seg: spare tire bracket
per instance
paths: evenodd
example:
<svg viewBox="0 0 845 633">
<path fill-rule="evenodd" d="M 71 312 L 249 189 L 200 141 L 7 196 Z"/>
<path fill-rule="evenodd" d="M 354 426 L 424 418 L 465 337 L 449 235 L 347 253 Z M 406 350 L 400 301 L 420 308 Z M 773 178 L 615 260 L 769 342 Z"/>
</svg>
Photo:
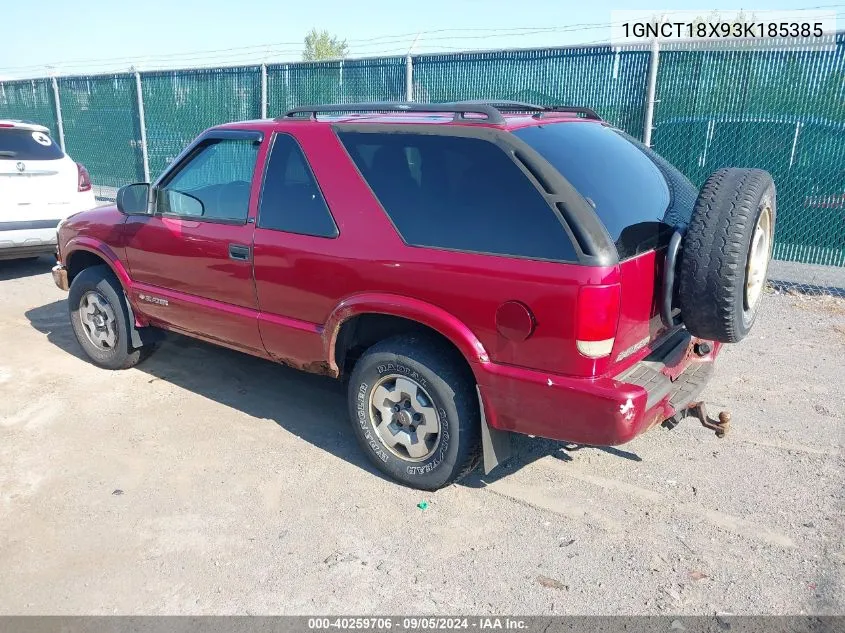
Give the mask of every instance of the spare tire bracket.
<svg viewBox="0 0 845 633">
<path fill-rule="evenodd" d="M 673 307 L 675 292 L 675 273 L 680 247 L 686 229 L 686 225 L 678 225 L 670 239 L 666 255 L 664 267 L 662 293 L 661 314 L 661 319 L 666 328 L 671 328 L 681 322 L 673 314 Z"/>
</svg>

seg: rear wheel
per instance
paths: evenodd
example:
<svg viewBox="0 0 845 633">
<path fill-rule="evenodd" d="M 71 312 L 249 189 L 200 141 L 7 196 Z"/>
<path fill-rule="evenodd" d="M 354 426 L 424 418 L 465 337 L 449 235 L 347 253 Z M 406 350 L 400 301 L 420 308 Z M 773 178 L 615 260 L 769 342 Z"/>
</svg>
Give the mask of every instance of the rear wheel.
<svg viewBox="0 0 845 633">
<path fill-rule="evenodd" d="M 454 482 L 473 470 L 479 459 L 480 435 L 480 414 L 472 375 L 457 352 L 433 338 L 414 335 L 403 335 L 387 339 L 371 347 L 357 362 L 349 382 L 349 407 L 355 433 L 368 458 L 383 472 L 405 485 L 424 490 L 434 490 Z"/>
<path fill-rule="evenodd" d="M 146 357 L 152 350 L 151 346 L 136 348 L 132 347 L 128 305 L 121 286 L 110 270 L 105 266 L 94 266 L 81 271 L 73 280 L 69 290 L 68 303 L 71 323 L 78 342 L 93 363 L 107 369 L 125 369 L 135 365 Z"/>
<path fill-rule="evenodd" d="M 683 241 L 680 264 L 678 297 L 683 320 L 688 330 L 695 336 L 727 343 L 738 342 L 746 336 L 754 324 L 766 282 L 772 250 L 776 213 L 776 192 L 771 176 L 763 170 L 729 168 L 716 171 L 706 181 L 696 202 L 691 222 Z"/>
</svg>

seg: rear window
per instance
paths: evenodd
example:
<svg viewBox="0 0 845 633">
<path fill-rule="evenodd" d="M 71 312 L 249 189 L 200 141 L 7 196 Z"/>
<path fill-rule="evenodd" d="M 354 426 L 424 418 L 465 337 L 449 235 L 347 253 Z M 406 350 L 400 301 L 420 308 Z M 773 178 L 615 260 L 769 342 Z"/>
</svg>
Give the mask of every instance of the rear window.
<svg viewBox="0 0 845 633">
<path fill-rule="evenodd" d="M 0 160 L 48 160 L 59 159 L 63 157 L 63 152 L 47 133 L 28 129 L 0 128 Z"/>
<path fill-rule="evenodd" d="M 621 260 L 667 244 L 676 224 L 689 222 L 698 192 L 690 181 L 666 161 L 635 139 L 610 127 L 592 123 L 575 123 L 569 122 L 535 126 L 517 130 L 513 133 L 534 148 L 560 172 L 594 208 L 616 245 Z"/>
<path fill-rule="evenodd" d="M 405 242 L 414 245 L 477 253 L 560 261 L 577 261 L 577 255 L 558 215 L 515 163 L 496 145 L 483 139 L 431 134 L 339 132 L 339 137 Z"/>
</svg>

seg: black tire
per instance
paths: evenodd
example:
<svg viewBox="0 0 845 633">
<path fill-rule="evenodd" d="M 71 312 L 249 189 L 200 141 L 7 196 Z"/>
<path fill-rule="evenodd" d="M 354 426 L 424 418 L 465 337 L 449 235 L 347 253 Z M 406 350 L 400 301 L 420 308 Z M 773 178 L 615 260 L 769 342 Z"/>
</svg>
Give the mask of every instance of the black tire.
<svg viewBox="0 0 845 633">
<path fill-rule="evenodd" d="M 348 384 L 349 411 L 355 433 L 367 456 L 379 470 L 401 483 L 416 489 L 436 490 L 462 478 L 476 467 L 480 458 L 480 414 L 474 379 L 463 358 L 454 350 L 434 338 L 414 334 L 395 336 L 380 342 L 368 349 L 356 363 Z M 440 430 L 431 455 L 414 462 L 407 453 L 402 456 L 384 443 L 376 430 L 374 419 L 381 417 L 371 413 L 371 394 L 383 380 L 389 386 L 392 376 L 411 378 L 423 391 L 423 403 L 429 398 L 439 420 Z"/>
<path fill-rule="evenodd" d="M 714 172 L 703 185 L 693 211 L 691 222 L 683 239 L 680 262 L 678 300 L 683 321 L 691 334 L 706 339 L 728 343 L 739 342 L 748 334 L 756 318 L 763 292 L 757 292 L 752 306 L 747 301 L 748 262 L 755 230 L 763 212 L 768 209 L 769 219 L 767 263 L 771 256 L 776 214 L 776 192 L 774 183 L 769 173 L 758 169 L 725 168 Z M 765 287 L 767 269 L 761 282 Z"/>
<path fill-rule="evenodd" d="M 94 266 L 85 269 L 75 276 L 69 288 L 68 305 L 71 324 L 77 340 L 86 354 L 92 362 L 102 368 L 114 370 L 133 367 L 149 355 L 153 347 L 149 345 L 134 349 L 131 343 L 129 312 L 122 286 L 107 266 Z M 97 346 L 86 333 L 80 309 L 83 298 L 90 292 L 95 293 L 111 307 L 115 316 L 113 331 L 116 336 L 113 344 L 107 350 Z"/>
</svg>

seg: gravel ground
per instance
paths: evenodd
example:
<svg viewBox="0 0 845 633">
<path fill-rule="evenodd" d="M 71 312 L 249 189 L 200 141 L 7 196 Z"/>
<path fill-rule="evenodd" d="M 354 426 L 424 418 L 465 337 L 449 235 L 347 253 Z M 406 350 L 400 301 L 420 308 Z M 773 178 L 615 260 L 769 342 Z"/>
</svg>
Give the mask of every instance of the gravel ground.
<svg viewBox="0 0 845 633">
<path fill-rule="evenodd" d="M 52 285 L 47 258 L 35 264 L 0 262 L 0 614 L 392 613 L 637 614 L 641 613 L 832 614 L 845 612 L 844 366 L 845 300 L 769 294 L 750 339 L 724 351 L 715 379 L 704 394 L 713 411 L 731 409 L 735 428 L 723 441 L 688 419 L 673 431 L 657 429 L 621 448 L 566 451 L 557 443 L 520 438 L 517 458 L 497 476 L 472 475 L 467 481 L 430 495 L 400 487 L 374 473 L 356 446 L 346 418 L 342 386 L 336 382 L 179 337 L 171 337 L 155 355 L 136 369 L 112 373 L 85 363 L 69 328 L 64 294 Z"/>
</svg>

